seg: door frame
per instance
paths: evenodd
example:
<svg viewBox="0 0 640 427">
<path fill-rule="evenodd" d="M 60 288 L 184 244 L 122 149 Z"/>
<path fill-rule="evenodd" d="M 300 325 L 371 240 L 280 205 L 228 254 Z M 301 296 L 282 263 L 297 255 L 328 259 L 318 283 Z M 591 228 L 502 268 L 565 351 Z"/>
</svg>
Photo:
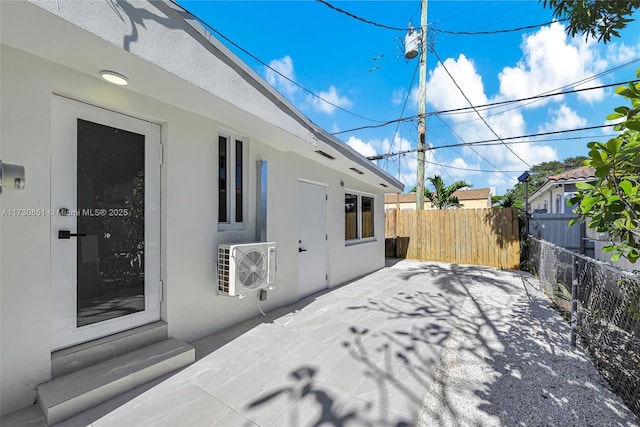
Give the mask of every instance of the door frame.
<svg viewBox="0 0 640 427">
<path fill-rule="evenodd" d="M 324 183 L 314 181 L 300 178 L 298 181 L 297 190 L 298 200 L 299 198 L 301 184 L 311 185 L 323 188 L 325 196 L 324 223 L 324 233 L 326 237 L 322 246 L 324 253 L 324 271 L 325 275 L 324 286 L 322 289 L 315 290 L 310 293 L 303 293 L 299 282 L 299 297 L 302 298 L 317 292 L 319 292 L 329 287 L 329 251 L 328 228 L 329 208 L 328 195 L 329 185 Z M 298 257 L 298 277 L 300 283 L 300 277 L 301 272 L 300 265 L 300 257 Z M 298 210 L 298 216 L 299 214 L 298 222 L 302 221 L 299 209 Z M 299 230 L 296 230 L 296 233 L 299 239 Z M 297 207 L 299 208 L 299 202 Z"/>
<path fill-rule="evenodd" d="M 160 125 L 142 119 L 53 94 L 51 106 L 51 193 L 50 217 L 51 243 L 50 247 L 52 296 L 51 317 L 52 351 L 79 344 L 160 320 L 162 295 L 161 276 L 161 152 Z M 77 229 L 77 216 L 59 216 L 59 209 L 64 207 L 72 211 L 77 209 L 77 119 L 84 120 L 144 135 L 145 139 L 145 248 L 144 270 L 145 310 L 83 326 L 77 328 L 77 288 L 75 276 L 77 269 L 77 246 L 74 239 L 60 240 L 57 233 L 61 229 L 70 229 L 73 234 Z"/>
</svg>

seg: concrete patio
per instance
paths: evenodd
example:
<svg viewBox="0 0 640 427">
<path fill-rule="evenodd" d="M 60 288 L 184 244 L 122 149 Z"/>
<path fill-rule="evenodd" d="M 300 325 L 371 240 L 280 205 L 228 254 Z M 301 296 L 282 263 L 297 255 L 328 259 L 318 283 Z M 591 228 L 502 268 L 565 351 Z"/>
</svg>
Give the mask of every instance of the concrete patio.
<svg viewBox="0 0 640 427">
<path fill-rule="evenodd" d="M 389 262 L 388 267 L 360 279 L 251 320 L 195 343 L 197 360 L 193 365 L 125 394 L 58 424 L 62 426 L 283 426 L 291 427 L 314 426 L 507 425 L 547 425 L 573 424 L 590 425 L 589 420 L 611 420 L 612 425 L 635 425 L 634 417 L 611 391 L 581 350 L 569 348 L 566 323 L 549 308 L 534 279 L 525 273 L 470 266 L 412 261 Z M 43 422 L 35 407 L 3 417 L 2 425 L 41 426 Z M 575 366 L 570 378 L 562 378 L 553 370 L 556 364 Z M 568 393 L 576 393 L 581 405 L 570 407 Z M 515 341 L 527 351 L 513 352 Z M 518 376 L 508 370 L 519 366 Z M 564 412 L 570 414 L 556 418 L 555 412 Z"/>
</svg>

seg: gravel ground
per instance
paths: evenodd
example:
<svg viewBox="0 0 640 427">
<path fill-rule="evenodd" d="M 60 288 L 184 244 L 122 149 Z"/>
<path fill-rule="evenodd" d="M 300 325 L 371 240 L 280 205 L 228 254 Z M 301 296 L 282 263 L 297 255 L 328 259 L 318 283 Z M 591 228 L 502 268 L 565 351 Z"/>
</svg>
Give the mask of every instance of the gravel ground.
<svg viewBox="0 0 640 427">
<path fill-rule="evenodd" d="M 447 342 L 433 382 L 421 404 L 415 423 L 417 427 L 451 426 L 637 426 L 638 420 L 614 393 L 593 365 L 587 353 L 581 347 L 573 348 L 569 345 L 570 327 L 551 306 L 551 302 L 542 291 L 539 282 L 525 272 L 500 272 L 512 286 L 498 288 L 479 282 L 470 288 L 454 330 Z M 490 274 L 479 268 L 477 275 Z"/>
</svg>

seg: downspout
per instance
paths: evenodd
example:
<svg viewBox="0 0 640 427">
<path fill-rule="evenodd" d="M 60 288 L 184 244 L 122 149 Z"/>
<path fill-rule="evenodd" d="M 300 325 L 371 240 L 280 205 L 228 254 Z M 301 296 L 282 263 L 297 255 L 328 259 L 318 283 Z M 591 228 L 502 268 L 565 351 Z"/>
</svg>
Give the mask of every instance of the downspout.
<svg viewBox="0 0 640 427">
<path fill-rule="evenodd" d="M 267 242 L 267 192 L 268 176 L 267 171 L 268 163 L 264 160 L 257 160 L 257 183 L 256 190 L 257 188 L 256 213 L 256 224 L 255 237 L 257 242 Z"/>
</svg>

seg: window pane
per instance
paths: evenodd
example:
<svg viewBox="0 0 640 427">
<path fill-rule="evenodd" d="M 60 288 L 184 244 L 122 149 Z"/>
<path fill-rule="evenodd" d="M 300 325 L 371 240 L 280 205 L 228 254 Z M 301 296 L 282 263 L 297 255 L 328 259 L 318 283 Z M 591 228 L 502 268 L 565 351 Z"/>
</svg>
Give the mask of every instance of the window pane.
<svg viewBox="0 0 640 427">
<path fill-rule="evenodd" d="M 227 183 L 228 179 L 227 162 L 227 140 L 225 137 L 219 136 L 219 201 L 219 210 L 218 221 L 223 223 L 228 222 L 227 193 Z"/>
<path fill-rule="evenodd" d="M 352 240 L 358 238 L 358 222 L 357 218 L 358 206 L 358 199 L 356 195 L 349 194 L 345 194 L 345 240 Z"/>
<path fill-rule="evenodd" d="M 374 198 L 362 196 L 362 238 L 374 237 Z"/>
<path fill-rule="evenodd" d="M 238 223 L 243 221 L 243 167 L 242 169 L 243 161 L 243 144 L 241 140 L 236 140 L 235 145 L 236 145 L 235 162 L 235 221 Z"/>
</svg>

